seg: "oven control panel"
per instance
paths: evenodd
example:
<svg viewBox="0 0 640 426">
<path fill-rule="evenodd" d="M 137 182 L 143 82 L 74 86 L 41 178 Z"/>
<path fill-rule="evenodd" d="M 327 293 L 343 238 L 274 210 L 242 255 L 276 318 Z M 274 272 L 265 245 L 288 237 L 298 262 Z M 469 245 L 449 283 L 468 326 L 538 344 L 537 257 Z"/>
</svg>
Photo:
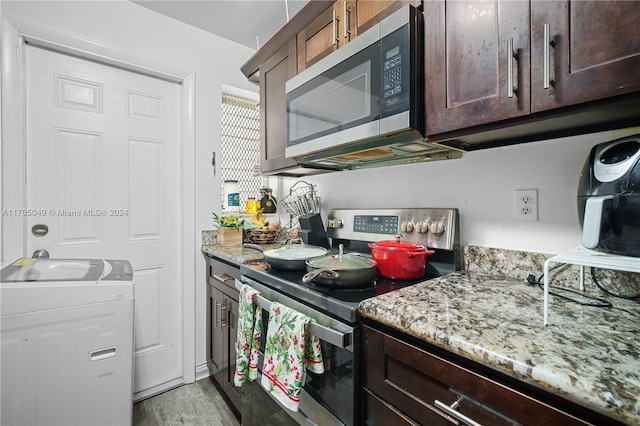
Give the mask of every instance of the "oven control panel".
<svg viewBox="0 0 640 426">
<path fill-rule="evenodd" d="M 327 236 L 333 238 L 374 242 L 375 241 L 394 239 L 395 235 L 400 235 L 403 240 L 418 242 L 429 248 L 452 250 L 459 245 L 459 219 L 457 209 L 439 208 L 415 208 L 413 209 L 335 209 L 329 210 L 326 225 Z"/>
<path fill-rule="evenodd" d="M 356 215 L 354 218 L 353 227 L 355 232 L 367 233 L 386 234 L 394 235 L 397 233 L 398 225 L 398 216 L 365 215 Z"/>
</svg>

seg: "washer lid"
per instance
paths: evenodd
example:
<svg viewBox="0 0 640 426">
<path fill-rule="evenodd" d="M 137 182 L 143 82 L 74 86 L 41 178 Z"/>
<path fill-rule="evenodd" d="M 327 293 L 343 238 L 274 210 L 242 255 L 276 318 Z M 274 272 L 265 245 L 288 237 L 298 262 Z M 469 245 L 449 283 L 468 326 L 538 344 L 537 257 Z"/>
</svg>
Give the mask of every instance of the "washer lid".
<svg viewBox="0 0 640 426">
<path fill-rule="evenodd" d="M 135 287 L 133 281 L 133 271 L 129 262 L 122 260 L 80 259 L 19 259 L 0 271 L 0 313 L 3 319 L 11 315 L 25 314 L 54 309 L 72 309 L 81 305 L 116 302 L 132 303 L 135 295 Z"/>
<path fill-rule="evenodd" d="M 66 282 L 81 282 L 85 284 L 89 282 L 97 283 L 103 275 L 105 271 L 105 262 L 100 259 L 43 259 L 23 258 L 17 260 L 0 271 L 0 282 L 38 282 L 42 281 L 53 282 L 65 281 Z"/>
</svg>

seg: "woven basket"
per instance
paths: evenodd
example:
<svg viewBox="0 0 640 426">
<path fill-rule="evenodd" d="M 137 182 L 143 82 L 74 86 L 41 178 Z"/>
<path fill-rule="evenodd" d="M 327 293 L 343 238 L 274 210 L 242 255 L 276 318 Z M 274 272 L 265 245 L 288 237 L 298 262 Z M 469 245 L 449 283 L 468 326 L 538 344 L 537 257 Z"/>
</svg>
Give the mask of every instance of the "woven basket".
<svg viewBox="0 0 640 426">
<path fill-rule="evenodd" d="M 271 230 L 265 227 L 266 228 L 259 228 L 249 229 L 245 231 L 248 240 L 253 243 L 258 244 L 267 244 L 272 243 L 276 240 L 278 236 L 281 231 L 281 228 Z"/>
</svg>

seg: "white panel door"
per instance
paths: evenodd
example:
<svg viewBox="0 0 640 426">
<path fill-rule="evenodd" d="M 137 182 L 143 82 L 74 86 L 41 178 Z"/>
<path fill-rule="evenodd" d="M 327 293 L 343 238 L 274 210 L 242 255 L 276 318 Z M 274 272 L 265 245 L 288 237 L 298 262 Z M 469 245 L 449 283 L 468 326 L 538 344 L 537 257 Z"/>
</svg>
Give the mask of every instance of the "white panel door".
<svg viewBox="0 0 640 426">
<path fill-rule="evenodd" d="M 27 105 L 27 201 L 30 215 L 27 219 L 27 253 L 46 248 L 52 258 L 98 258 L 129 259 L 135 270 L 135 354 L 134 391 L 139 398 L 158 392 L 182 382 L 182 319 L 180 268 L 180 88 L 178 84 L 34 47 L 27 47 L 26 85 Z M 37 224 L 47 225 L 48 234 L 35 237 L 31 228 Z"/>
</svg>

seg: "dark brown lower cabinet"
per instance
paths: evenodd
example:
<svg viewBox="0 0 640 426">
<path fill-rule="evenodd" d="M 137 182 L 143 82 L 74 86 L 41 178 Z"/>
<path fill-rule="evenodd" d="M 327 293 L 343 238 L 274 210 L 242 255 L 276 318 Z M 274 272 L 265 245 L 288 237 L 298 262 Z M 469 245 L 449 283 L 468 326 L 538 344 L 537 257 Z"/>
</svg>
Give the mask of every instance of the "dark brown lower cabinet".
<svg viewBox="0 0 640 426">
<path fill-rule="evenodd" d="M 416 344 L 365 325 L 364 329 L 363 368 L 364 373 L 363 416 L 365 425 L 494 425 L 532 425 L 559 426 L 597 424 L 615 425 L 619 423 L 550 394 L 536 390 L 535 394 L 527 393 L 528 385 L 519 386 L 499 373 L 492 377 L 479 366 L 476 370 L 470 361 L 463 366 L 452 353 L 450 357 L 440 349 L 431 347 L 427 344 Z"/>
<path fill-rule="evenodd" d="M 233 378 L 235 373 L 236 355 L 236 343 L 238 315 L 238 291 L 235 287 L 234 280 L 240 278 L 239 267 L 233 266 L 219 260 L 207 257 L 208 306 L 209 328 L 209 349 L 211 357 L 210 369 L 211 373 L 238 412 L 241 410 L 241 397 L 238 389 L 233 385 Z"/>
</svg>

